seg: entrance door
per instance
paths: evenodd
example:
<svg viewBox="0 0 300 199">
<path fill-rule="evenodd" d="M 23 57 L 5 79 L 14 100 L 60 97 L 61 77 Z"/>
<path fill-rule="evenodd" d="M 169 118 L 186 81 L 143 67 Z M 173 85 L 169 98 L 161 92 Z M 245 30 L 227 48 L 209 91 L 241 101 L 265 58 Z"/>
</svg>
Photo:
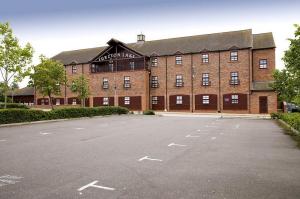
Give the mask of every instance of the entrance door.
<svg viewBox="0 0 300 199">
<path fill-rule="evenodd" d="M 260 96 L 259 99 L 259 113 L 268 113 L 268 101 L 267 96 Z"/>
</svg>

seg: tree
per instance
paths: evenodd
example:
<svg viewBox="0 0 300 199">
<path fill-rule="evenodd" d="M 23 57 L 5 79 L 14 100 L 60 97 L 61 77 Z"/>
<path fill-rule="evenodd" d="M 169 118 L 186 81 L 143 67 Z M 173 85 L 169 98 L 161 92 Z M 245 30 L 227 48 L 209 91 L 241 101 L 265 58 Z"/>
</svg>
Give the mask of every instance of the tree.
<svg viewBox="0 0 300 199">
<path fill-rule="evenodd" d="M 12 100 L 11 98 L 13 104 L 14 101 L 14 94 L 15 90 L 19 89 L 19 86 L 17 82 L 12 82 L 10 86 L 11 94 Z"/>
<path fill-rule="evenodd" d="M 291 39 L 287 39 L 291 42 L 290 43 L 289 49 L 285 51 L 284 56 L 282 59 L 283 60 L 285 65 L 285 69 L 281 70 L 282 71 L 276 70 L 274 73 L 274 77 L 275 81 L 273 85 L 273 88 L 277 91 L 279 95 L 281 100 L 285 100 L 289 102 L 294 102 L 299 103 L 300 95 L 300 26 L 298 25 L 294 25 L 296 29 L 294 34 L 295 38 Z"/>
<path fill-rule="evenodd" d="M 50 104 L 52 109 L 54 109 L 53 106 L 53 98 L 52 100 L 53 95 L 60 95 L 61 91 L 61 85 L 64 85 L 66 80 L 65 71 L 63 64 L 55 60 L 49 59 L 43 56 L 40 56 L 40 61 L 41 63 L 34 67 L 34 72 L 31 76 L 31 81 L 34 87 L 42 94 L 49 97 Z"/>
<path fill-rule="evenodd" d="M 31 63 L 33 54 L 33 49 L 29 43 L 26 44 L 24 48 L 21 47 L 17 38 L 13 34 L 13 32 L 8 23 L 0 24 L 0 71 L 3 82 L 2 88 L 4 97 L 4 104 L 5 102 L 4 108 L 6 108 L 7 98 L 7 93 L 9 89 L 9 85 L 13 82 L 21 82 L 24 78 L 30 74 L 31 67 L 26 67 Z"/>
<path fill-rule="evenodd" d="M 71 90 L 73 92 L 78 94 L 78 97 L 81 101 L 82 106 L 85 107 L 85 99 L 89 97 L 90 94 L 88 84 L 88 80 L 82 75 L 72 81 Z"/>
</svg>

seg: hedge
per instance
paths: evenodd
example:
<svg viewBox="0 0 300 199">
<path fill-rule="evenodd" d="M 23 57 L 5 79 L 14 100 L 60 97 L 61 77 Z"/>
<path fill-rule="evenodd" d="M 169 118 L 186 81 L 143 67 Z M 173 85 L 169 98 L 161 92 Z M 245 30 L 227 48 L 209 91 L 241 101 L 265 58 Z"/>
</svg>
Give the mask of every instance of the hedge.
<svg viewBox="0 0 300 199">
<path fill-rule="evenodd" d="M 27 109 L 6 109 L 0 110 L 0 124 L 18 123 L 23 122 L 39 121 L 46 120 L 72 118 L 87 117 L 100 116 L 116 114 L 126 114 L 129 112 L 127 108 L 119 107 L 111 107 L 107 106 L 109 107 L 86 108 L 72 108 L 60 109 L 48 111 L 37 110 Z"/>
<path fill-rule="evenodd" d="M 7 103 L 7 109 L 15 108 L 22 109 L 29 109 L 26 105 L 17 103 Z M 4 103 L 0 103 L 0 109 L 4 109 Z"/>
<path fill-rule="evenodd" d="M 292 127 L 297 130 L 300 131 L 300 113 L 272 113 L 271 116 L 273 119 L 280 119 L 284 121 Z"/>
<path fill-rule="evenodd" d="M 142 112 L 144 113 L 142 114 L 147 115 L 155 115 L 155 112 L 152 110 L 146 110 Z"/>
</svg>

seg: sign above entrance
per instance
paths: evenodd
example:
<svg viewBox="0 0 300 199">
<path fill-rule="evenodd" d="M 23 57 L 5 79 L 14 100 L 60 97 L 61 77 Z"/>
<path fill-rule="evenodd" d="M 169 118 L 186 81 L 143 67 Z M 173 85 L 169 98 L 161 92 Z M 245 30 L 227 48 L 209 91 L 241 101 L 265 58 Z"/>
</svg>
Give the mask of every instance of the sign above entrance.
<svg viewBox="0 0 300 199">
<path fill-rule="evenodd" d="M 135 55 L 131 53 L 126 52 L 123 52 L 119 53 L 115 53 L 104 55 L 98 58 L 99 61 L 104 61 L 114 59 L 131 58 L 135 58 Z"/>
</svg>

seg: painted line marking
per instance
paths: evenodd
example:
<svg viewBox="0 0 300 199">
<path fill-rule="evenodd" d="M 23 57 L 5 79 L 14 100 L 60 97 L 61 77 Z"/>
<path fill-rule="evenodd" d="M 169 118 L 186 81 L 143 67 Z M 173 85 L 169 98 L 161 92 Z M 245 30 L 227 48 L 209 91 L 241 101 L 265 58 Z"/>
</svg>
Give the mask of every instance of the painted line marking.
<svg viewBox="0 0 300 199">
<path fill-rule="evenodd" d="M 40 135 L 50 135 L 51 133 L 44 132 L 40 132 Z"/>
<path fill-rule="evenodd" d="M 187 138 L 192 138 L 201 137 L 199 136 L 194 136 L 189 134 L 189 135 L 184 136 Z"/>
<path fill-rule="evenodd" d="M 138 161 L 140 162 L 144 160 L 157 161 L 163 162 L 162 161 L 164 160 L 157 159 L 149 158 L 149 156 L 147 156 L 140 158 Z"/>
<path fill-rule="evenodd" d="M 98 183 L 97 179 L 96 181 L 94 181 L 78 189 L 76 190 L 78 190 L 80 195 L 82 195 L 82 191 L 90 187 L 92 187 L 106 190 L 113 191 L 116 189 L 114 188 L 108 187 L 96 185 Z"/>
<path fill-rule="evenodd" d="M 79 128 L 75 128 L 75 130 L 83 130 L 85 128 L 83 128 L 77 127 Z"/>
<path fill-rule="evenodd" d="M 21 181 L 18 181 L 24 177 L 13 176 L 9 175 L 4 175 L 6 176 L 0 176 L 0 187 L 7 185 L 12 185 L 17 183 Z"/>
<path fill-rule="evenodd" d="M 171 143 L 167 146 L 169 147 L 174 146 L 185 147 L 186 145 L 177 144 L 173 143 Z"/>
<path fill-rule="evenodd" d="M 0 142 L 4 142 L 8 140 L 5 139 L 1 139 Z"/>
<path fill-rule="evenodd" d="M 223 135 L 225 133 L 220 133 L 220 135 Z"/>
<path fill-rule="evenodd" d="M 217 138 L 215 137 L 211 137 L 212 140 L 215 140 Z"/>
<path fill-rule="evenodd" d="M 211 128 L 215 128 L 216 126 L 211 125 L 207 125 L 204 127 Z"/>
<path fill-rule="evenodd" d="M 238 124 L 236 126 L 235 124 L 235 129 L 237 129 L 241 126 Z"/>
</svg>

